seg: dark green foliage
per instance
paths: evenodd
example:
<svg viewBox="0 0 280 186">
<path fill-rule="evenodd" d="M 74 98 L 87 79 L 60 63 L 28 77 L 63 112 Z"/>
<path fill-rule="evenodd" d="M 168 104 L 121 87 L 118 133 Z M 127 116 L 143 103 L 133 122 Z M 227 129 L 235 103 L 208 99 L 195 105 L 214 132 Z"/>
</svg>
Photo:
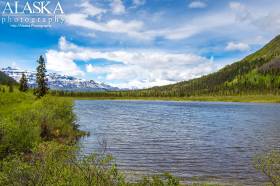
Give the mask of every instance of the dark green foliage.
<svg viewBox="0 0 280 186">
<path fill-rule="evenodd" d="M 94 154 L 81 158 L 77 158 L 77 149 L 73 147 L 52 142 L 42 143 L 35 148 L 34 149 L 31 154 L 18 156 L 10 156 L 2 161 L 0 175 L 0 185 L 54 185 L 58 186 L 63 185 L 96 186 L 180 186 L 178 179 L 168 174 L 161 176 L 155 176 L 151 178 L 146 178 L 135 183 L 127 182 L 123 174 L 119 172 L 111 156 L 104 154 Z"/>
<path fill-rule="evenodd" d="M 9 90 L 9 91 L 11 94 L 14 90 L 13 85 L 14 84 L 10 83 L 8 84 Z"/>
<path fill-rule="evenodd" d="M 124 185 L 124 180 L 114 167 L 116 166 L 110 166 L 111 158 L 106 156 L 102 157 L 92 155 L 83 159 L 77 159 L 76 154 L 76 149 L 73 147 L 51 142 L 49 143 L 42 143 L 31 152 L 33 153 L 26 156 L 12 156 L 4 160 L 2 164 L 2 169 L 0 179 L 0 184 L 3 185 L 69 185 L 92 186 L 97 185 L 103 186 L 118 185 Z"/>
<path fill-rule="evenodd" d="M 38 99 L 46 95 L 48 91 L 47 83 L 46 72 L 45 60 L 43 56 L 40 56 L 37 62 L 38 62 L 37 72 L 36 76 L 36 80 L 37 86 L 34 92 L 34 93 Z"/>
<path fill-rule="evenodd" d="M 23 92 L 26 92 L 28 89 L 28 81 L 24 73 L 23 72 L 21 79 L 20 78 L 19 90 Z"/>
<path fill-rule="evenodd" d="M 0 86 L 0 93 L 5 93 L 5 86 Z"/>
<path fill-rule="evenodd" d="M 139 181 L 140 182 L 136 185 L 143 186 L 179 186 L 180 184 L 179 179 L 173 176 L 168 173 L 166 173 L 160 176 L 153 176 L 152 178 L 146 177 Z"/>
<path fill-rule="evenodd" d="M 66 144 L 72 144 L 76 141 L 78 137 L 84 135 L 84 133 L 78 130 L 75 121 L 75 116 L 72 110 L 72 103 L 70 100 L 47 97 L 35 101 L 29 94 L 24 94 L 17 92 L 18 93 L 0 94 L 0 129 L 2 130 L 0 142 L 0 159 L 11 154 L 24 152 L 25 153 L 29 152 L 38 144 L 43 141 L 55 141 Z"/>
<path fill-rule="evenodd" d="M 17 84 L 17 82 L 12 78 L 8 76 L 3 72 L 0 71 L 0 84 L 6 85 L 11 84 Z"/>
<path fill-rule="evenodd" d="M 275 59 L 270 62 L 265 64 L 259 68 L 259 72 L 265 74 L 275 74 L 280 75 L 280 59 L 278 58 L 276 59 Z"/>
</svg>

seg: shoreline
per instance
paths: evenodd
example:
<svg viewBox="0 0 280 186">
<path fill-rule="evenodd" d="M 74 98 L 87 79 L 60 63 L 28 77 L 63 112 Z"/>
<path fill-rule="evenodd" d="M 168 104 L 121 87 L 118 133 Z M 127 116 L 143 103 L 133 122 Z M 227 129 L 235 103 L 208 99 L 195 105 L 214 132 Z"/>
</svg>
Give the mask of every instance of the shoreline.
<svg viewBox="0 0 280 186">
<path fill-rule="evenodd" d="M 165 101 L 196 102 L 223 102 L 244 103 L 280 103 L 280 96 L 270 95 L 261 96 L 263 95 L 257 95 L 255 96 L 209 96 L 179 97 L 77 97 L 73 96 L 65 97 L 63 98 L 69 98 L 75 100 L 130 100 L 149 101 Z"/>
</svg>

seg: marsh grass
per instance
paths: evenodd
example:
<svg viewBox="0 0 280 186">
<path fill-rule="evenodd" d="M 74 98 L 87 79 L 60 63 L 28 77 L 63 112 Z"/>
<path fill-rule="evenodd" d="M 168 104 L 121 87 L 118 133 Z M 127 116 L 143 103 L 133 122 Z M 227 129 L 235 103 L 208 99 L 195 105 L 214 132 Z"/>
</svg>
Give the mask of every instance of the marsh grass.
<svg viewBox="0 0 280 186">
<path fill-rule="evenodd" d="M 192 101 L 213 102 L 237 102 L 258 103 L 280 103 L 280 96 L 272 95 L 250 95 L 244 96 L 246 95 L 242 96 L 200 96 L 180 97 L 113 97 L 115 96 L 109 97 L 94 97 L 96 96 L 88 97 L 78 97 L 80 96 L 74 97 L 75 96 L 63 97 L 68 99 L 77 100 L 134 100 L 155 101 Z"/>
</svg>

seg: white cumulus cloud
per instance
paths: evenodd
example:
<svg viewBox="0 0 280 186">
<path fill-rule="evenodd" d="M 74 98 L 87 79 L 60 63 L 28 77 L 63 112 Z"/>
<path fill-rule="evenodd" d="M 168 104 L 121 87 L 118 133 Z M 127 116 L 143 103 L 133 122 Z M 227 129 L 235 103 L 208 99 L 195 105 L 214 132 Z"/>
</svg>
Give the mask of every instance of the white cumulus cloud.
<svg viewBox="0 0 280 186">
<path fill-rule="evenodd" d="M 101 14 L 106 13 L 106 10 L 95 6 L 90 3 L 89 0 L 84 0 L 80 5 L 81 9 L 82 7 L 82 12 L 88 15 L 92 16 L 96 16 Z"/>
<path fill-rule="evenodd" d="M 79 77 L 84 75 L 84 72 L 80 70 L 80 69 L 75 63 L 73 60 L 72 55 L 69 53 L 60 52 L 52 50 L 48 50 L 46 54 L 46 62 L 47 60 L 46 67 L 47 69 L 53 71 L 57 72 L 64 75 L 78 76 Z"/>
<path fill-rule="evenodd" d="M 128 21 L 126 22 L 121 20 L 115 19 L 110 20 L 106 22 L 97 22 L 90 19 L 88 15 L 80 13 L 72 13 L 74 14 L 69 14 L 65 16 L 65 22 L 69 25 L 80 27 L 97 31 L 113 33 L 127 34 L 129 36 L 139 38 L 143 38 L 144 40 L 144 36 L 141 34 L 141 30 L 144 24 L 140 21 L 134 21 L 136 20 Z"/>
<path fill-rule="evenodd" d="M 236 42 L 229 42 L 226 47 L 225 49 L 228 51 L 246 51 L 250 50 L 250 46 L 248 44 L 240 42 L 238 43 L 239 42 L 234 43 Z"/>
<path fill-rule="evenodd" d="M 125 7 L 122 1 L 123 0 L 112 0 L 111 4 L 112 12 L 112 13 L 117 15 L 124 14 L 126 12 Z"/>
<path fill-rule="evenodd" d="M 91 15 L 100 14 L 96 15 L 98 16 L 105 14 L 108 16 L 108 10 L 98 8 L 99 11 L 92 11 L 95 13 L 89 14 L 89 9 L 94 9 L 97 7 L 89 3 L 89 1 L 85 1 L 83 5 L 89 5 L 88 7 L 84 6 L 82 10 L 78 12 L 73 12 L 65 15 L 65 23 L 70 26 L 73 26 L 90 30 L 92 32 L 97 31 L 101 32 L 117 34 L 116 37 L 120 38 L 118 34 L 122 34 L 131 37 L 129 38 L 137 39 L 137 41 L 150 41 L 158 37 L 162 37 L 169 40 L 179 40 L 188 38 L 196 34 L 207 31 L 215 29 L 232 24 L 234 20 L 233 16 L 229 14 L 221 14 L 217 13 L 213 14 L 210 14 L 189 20 L 181 24 L 182 25 L 172 27 L 152 28 L 147 27 L 144 20 L 138 19 L 122 20 L 119 16 L 118 18 L 114 17 L 100 21 L 100 20 L 91 19 Z M 122 1 L 120 0 L 113 0 L 111 5 L 114 12 L 114 7 L 123 6 Z M 146 2 L 143 0 L 133 0 L 133 6 L 140 6 Z M 194 4 L 191 6 L 198 6 L 200 1 L 194 1 Z M 125 6 L 124 8 L 117 8 L 120 9 L 125 10 Z"/>
<path fill-rule="evenodd" d="M 87 64 L 86 67 L 86 71 L 90 73 L 95 71 L 95 70 L 92 64 Z"/>
<path fill-rule="evenodd" d="M 124 50 L 108 51 L 102 51 L 95 49 L 81 47 L 69 42 L 62 36 L 59 42 L 59 50 L 50 50 L 46 53 L 47 59 L 47 68 L 51 70 L 61 72 L 65 74 L 80 75 L 84 73 L 78 67 L 75 63 L 76 60 L 83 61 L 85 62 L 86 71 L 98 75 L 105 75 L 104 82 L 124 88 L 131 88 L 135 87 L 142 88 L 161 85 L 164 85 L 194 78 L 207 74 L 215 70 L 213 62 L 206 58 L 197 55 L 186 53 L 173 53 L 161 51 L 128 51 Z M 119 62 L 106 65 L 99 66 L 86 63 L 90 60 L 95 60 L 98 59 L 105 59 L 109 61 Z M 110 82 L 118 82 L 113 84 Z"/>
<path fill-rule="evenodd" d="M 250 21 L 252 15 L 251 14 L 245 5 L 242 4 L 238 2 L 230 2 L 229 5 L 230 9 L 234 11 L 235 12 L 235 16 L 238 21 Z"/>
<path fill-rule="evenodd" d="M 190 3 L 188 7 L 191 8 L 195 9 L 196 8 L 203 8 L 207 7 L 207 4 L 205 2 L 199 1 L 194 1 Z"/>
</svg>

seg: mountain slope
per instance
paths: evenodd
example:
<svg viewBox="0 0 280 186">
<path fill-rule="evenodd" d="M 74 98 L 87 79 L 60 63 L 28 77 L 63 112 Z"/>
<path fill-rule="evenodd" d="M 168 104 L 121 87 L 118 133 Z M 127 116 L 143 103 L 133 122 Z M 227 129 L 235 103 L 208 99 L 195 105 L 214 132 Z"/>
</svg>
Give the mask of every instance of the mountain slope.
<svg viewBox="0 0 280 186">
<path fill-rule="evenodd" d="M 280 63 L 280 37 L 279 35 L 260 50 L 246 57 L 240 61 L 227 66 L 217 72 L 193 80 L 181 82 L 176 84 L 158 87 L 154 87 L 146 90 L 142 90 L 141 92 L 150 96 L 181 96 L 204 95 L 225 95 L 248 94 L 278 94 L 280 91 Z"/>
<path fill-rule="evenodd" d="M 47 74 L 48 84 L 49 88 L 53 90 L 74 91 L 86 92 L 97 91 L 105 91 L 120 90 L 116 87 L 112 87 L 103 83 L 98 83 L 92 80 L 84 80 L 73 77 L 72 76 L 62 75 L 55 73 L 49 73 Z M 18 69 L 19 68 L 6 67 L 8 68 L 2 68 L 1 71 L 18 82 L 19 82 L 20 79 L 23 73 L 25 74 L 28 80 L 28 83 L 29 87 L 36 87 L 36 72 Z"/>
<path fill-rule="evenodd" d="M 16 81 L 12 78 L 5 74 L 4 72 L 0 71 L 0 84 L 8 85 L 9 84 L 16 84 Z"/>
</svg>

